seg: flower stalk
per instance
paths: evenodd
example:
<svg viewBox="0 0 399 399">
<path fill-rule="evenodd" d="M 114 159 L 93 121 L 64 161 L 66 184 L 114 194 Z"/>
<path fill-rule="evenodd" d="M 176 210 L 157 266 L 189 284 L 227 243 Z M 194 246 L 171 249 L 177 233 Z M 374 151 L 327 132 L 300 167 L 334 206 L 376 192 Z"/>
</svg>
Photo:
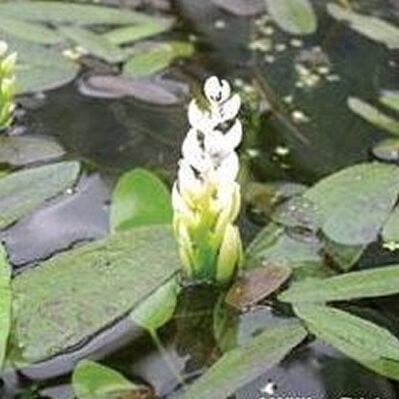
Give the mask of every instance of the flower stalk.
<svg viewBox="0 0 399 399">
<path fill-rule="evenodd" d="M 242 102 L 238 94 L 232 94 L 229 82 L 211 76 L 204 84 L 204 93 L 206 101 L 201 103 L 195 99 L 189 104 L 188 113 L 190 128 L 182 146 L 182 157 L 179 163 L 178 176 L 172 191 L 172 200 L 174 211 L 174 231 L 179 244 L 180 254 L 184 269 L 185 277 L 194 281 L 225 283 L 229 282 L 240 265 L 242 257 L 242 246 L 239 232 L 235 222 L 240 209 L 240 188 L 236 180 L 239 169 L 239 160 L 235 151 L 242 139 L 242 125 L 237 116 Z"/>
<path fill-rule="evenodd" d="M 15 92 L 15 75 L 16 57 L 16 53 L 8 53 L 8 46 L 4 41 L 0 41 L 0 131 L 10 125 L 12 121 L 12 116 L 15 106 L 13 101 Z"/>
</svg>

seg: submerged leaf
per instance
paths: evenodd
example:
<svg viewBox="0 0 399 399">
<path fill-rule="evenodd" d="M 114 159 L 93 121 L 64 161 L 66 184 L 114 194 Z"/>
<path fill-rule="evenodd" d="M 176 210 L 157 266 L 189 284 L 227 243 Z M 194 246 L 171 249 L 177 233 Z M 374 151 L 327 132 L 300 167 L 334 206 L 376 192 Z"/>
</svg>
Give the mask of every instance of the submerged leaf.
<svg viewBox="0 0 399 399">
<path fill-rule="evenodd" d="M 140 78 L 149 76 L 166 68 L 175 58 L 182 57 L 188 57 L 193 53 L 194 49 L 193 45 L 187 42 L 173 41 L 160 43 L 136 50 L 130 59 L 125 63 L 124 70 L 124 74 L 132 78 Z"/>
<path fill-rule="evenodd" d="M 252 306 L 270 295 L 283 285 L 291 275 L 292 269 L 283 262 L 274 264 L 273 263 L 264 265 L 258 268 L 249 270 L 244 272 L 228 291 L 226 298 L 226 303 L 238 309 L 243 309 L 249 306 Z"/>
<path fill-rule="evenodd" d="M 309 0 L 266 0 L 267 9 L 269 13 L 280 28 L 289 33 L 303 35 L 314 33 L 317 28 L 317 19 L 311 3 Z"/>
<path fill-rule="evenodd" d="M 249 341 L 243 346 L 227 352 L 201 377 L 190 386 L 179 398 L 182 399 L 219 399 L 228 397 L 241 387 L 249 383 L 280 362 L 293 348 L 301 343 L 306 336 L 306 330 L 296 321 L 286 321 L 273 324 L 264 331 Z"/>
<path fill-rule="evenodd" d="M 102 59 L 110 63 L 117 63 L 123 61 L 125 57 L 125 54 L 121 48 L 111 42 L 103 36 L 86 29 L 78 27 L 59 27 L 58 29 L 60 33 L 81 47 L 90 54 Z"/>
<path fill-rule="evenodd" d="M 399 161 L 399 138 L 389 138 L 391 139 L 386 139 L 379 142 L 373 147 L 372 152 L 375 157 L 381 160 L 386 161 Z"/>
<path fill-rule="evenodd" d="M 246 1 L 238 0 L 227 0 L 229 1 L 221 0 L 212 0 L 212 3 L 218 7 L 234 15 L 246 17 L 256 16 L 257 15 L 265 12 L 265 4 L 264 0 L 244 0 Z"/>
<path fill-rule="evenodd" d="M 328 238 L 340 244 L 347 245 L 358 245 L 367 244 L 375 240 L 386 219 L 390 213 L 397 199 L 399 188 L 399 168 L 393 165 L 374 162 L 360 164 L 347 168 L 325 178 L 317 183 L 303 195 L 314 203 L 320 213 L 322 223 L 321 228 Z"/>
<path fill-rule="evenodd" d="M 297 315 L 306 322 L 308 329 L 319 338 L 328 343 L 349 357 L 357 361 L 366 367 L 390 378 L 399 379 L 399 340 L 387 330 L 378 326 L 371 322 L 335 308 L 319 305 L 313 305 L 303 304 L 295 306 L 294 310 Z"/>
<path fill-rule="evenodd" d="M 375 41 L 383 43 L 390 49 L 395 49 L 399 48 L 399 29 L 395 26 L 385 21 L 375 17 L 362 15 L 354 12 L 350 8 L 345 8 L 333 3 L 330 3 L 326 6 L 328 11 L 332 17 L 340 21 L 348 22 L 350 27 L 359 33 Z"/>
<path fill-rule="evenodd" d="M 11 273 L 11 269 L 7 261 L 7 256 L 4 248 L 0 243 L 0 371 L 2 367 L 7 346 L 8 338 L 11 327 L 11 291 L 10 287 Z"/>
<path fill-rule="evenodd" d="M 111 217 L 111 228 L 116 231 L 124 230 L 142 225 L 155 224 L 170 224 L 172 220 L 171 196 L 168 189 L 162 181 L 154 174 L 146 170 L 138 168 L 124 174 L 119 180 L 112 194 Z"/>
<path fill-rule="evenodd" d="M 43 202 L 60 194 L 74 183 L 78 176 L 79 172 L 79 162 L 62 162 L 51 165 L 47 165 L 20 171 L 10 174 L 0 180 L 0 228 L 4 228 L 38 206 Z"/>
<path fill-rule="evenodd" d="M 399 293 L 399 265 L 391 265 L 393 266 L 379 267 L 373 269 L 351 272 L 336 276 L 320 280 L 306 280 L 295 283 L 287 290 L 278 296 L 280 300 L 293 303 L 302 302 L 319 302 L 338 301 L 391 295 Z"/>
<path fill-rule="evenodd" d="M 394 135 L 399 135 L 399 121 L 396 120 L 384 114 L 376 108 L 367 103 L 360 99 L 351 96 L 348 100 L 348 105 L 351 110 L 358 115 L 370 123 L 387 131 Z"/>
<path fill-rule="evenodd" d="M 175 274 L 179 267 L 179 258 L 175 241 L 169 226 L 149 226 L 136 228 L 126 232 L 116 233 L 106 238 L 60 254 L 23 273 L 17 275 L 12 281 L 13 301 L 15 305 L 14 324 L 12 340 L 18 353 L 10 354 L 14 360 L 28 363 L 44 359 L 81 342 L 122 316 L 144 301 Z"/>
<path fill-rule="evenodd" d="M 0 163 L 7 163 L 14 166 L 19 166 L 41 161 L 47 161 L 52 159 L 61 157 L 65 153 L 61 146 L 53 140 L 47 138 L 41 137 L 15 136 L 4 136 L 0 138 Z"/>
<path fill-rule="evenodd" d="M 88 360 L 82 360 L 77 364 L 72 376 L 72 383 L 74 391 L 78 399 L 116 399 L 120 398 L 143 399 L 149 399 L 153 398 L 153 393 L 151 389 L 142 385 L 137 385 L 127 379 L 120 373 L 112 369 L 98 363 Z"/>
</svg>

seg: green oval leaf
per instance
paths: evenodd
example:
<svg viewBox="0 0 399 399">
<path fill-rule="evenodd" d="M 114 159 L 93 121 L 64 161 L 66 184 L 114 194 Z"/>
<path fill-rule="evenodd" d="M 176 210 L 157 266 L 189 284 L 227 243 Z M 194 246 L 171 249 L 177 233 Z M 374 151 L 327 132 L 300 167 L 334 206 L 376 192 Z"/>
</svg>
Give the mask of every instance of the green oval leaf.
<svg viewBox="0 0 399 399">
<path fill-rule="evenodd" d="M 133 78 L 140 78 L 149 76 L 167 67 L 176 57 L 188 57 L 193 53 L 194 49 L 191 43 L 175 41 L 158 43 L 145 48 L 138 49 L 133 54 L 131 58 L 125 63 L 123 73 L 127 76 Z"/>
<path fill-rule="evenodd" d="M 385 21 L 375 17 L 362 15 L 354 12 L 350 9 L 339 6 L 333 3 L 329 3 L 327 6 L 327 10 L 332 17 L 338 20 L 347 22 L 352 29 L 372 40 L 385 44 L 390 49 L 395 49 L 399 48 L 399 29 L 395 26 Z"/>
<path fill-rule="evenodd" d="M 70 347 L 91 336 L 128 312 L 146 299 L 175 274 L 179 267 L 179 257 L 175 240 L 168 226 L 150 226 L 137 228 L 127 232 L 115 233 L 105 239 L 94 242 L 58 255 L 34 268 L 18 275 L 12 281 L 14 312 L 14 327 L 12 333 L 13 352 L 10 357 L 16 361 L 32 362 L 44 359 Z"/>
<path fill-rule="evenodd" d="M 269 13 L 280 28 L 289 33 L 301 35 L 307 35 L 315 32 L 317 28 L 317 17 L 309 0 L 266 0 L 267 9 Z"/>
<path fill-rule="evenodd" d="M 112 194 L 110 223 L 113 230 L 124 230 L 141 225 L 156 224 L 166 224 L 171 223 L 173 213 L 171 205 L 171 196 L 169 190 L 165 185 L 157 176 L 150 172 L 143 169 L 135 169 L 124 174 L 119 180 Z"/>
<path fill-rule="evenodd" d="M 64 36 L 69 39 L 89 53 L 110 63 L 117 63 L 123 61 L 125 57 L 124 51 L 104 37 L 103 35 L 97 34 L 87 29 L 76 27 L 59 27 L 58 30 Z"/>
<path fill-rule="evenodd" d="M 145 329 L 152 333 L 162 326 L 171 319 L 177 304 L 177 298 L 180 291 L 180 286 L 177 278 L 173 278 L 161 286 L 147 299 L 142 303 L 139 304 L 131 313 L 129 317 L 136 323 Z"/>
<path fill-rule="evenodd" d="M 126 398 L 135 393 L 138 398 L 153 397 L 151 396 L 144 396 L 145 394 L 150 392 L 150 389 L 143 386 L 139 386 L 130 381 L 120 373 L 112 369 L 98 363 L 88 360 L 83 360 L 79 362 L 74 370 L 72 377 L 72 383 L 74 391 L 78 399 L 106 399 L 123 397 L 119 395 L 127 395 Z"/>
<path fill-rule="evenodd" d="M 390 295 L 399 293 L 399 264 L 387 267 L 379 267 L 375 269 L 351 272 L 341 275 L 319 280 L 310 279 L 295 283 L 287 290 L 278 296 L 280 300 L 288 302 L 322 302 L 348 300 L 362 298 L 366 298 Z"/>
<path fill-rule="evenodd" d="M 384 114 L 376 108 L 367 103 L 360 99 L 351 96 L 348 100 L 348 105 L 351 110 L 358 115 L 364 119 L 368 122 L 389 132 L 394 135 L 399 135 L 399 121 L 396 120 Z"/>
<path fill-rule="evenodd" d="M 38 206 L 43 202 L 60 194 L 74 183 L 78 176 L 79 172 L 79 162 L 63 162 L 55 164 L 43 166 L 26 170 L 19 171 L 6 176 L 0 180 L 0 228 L 4 228 Z"/>
<path fill-rule="evenodd" d="M 380 101 L 385 105 L 399 112 L 399 91 L 385 90 L 381 93 L 380 97 Z"/>
<path fill-rule="evenodd" d="M 274 324 L 239 348 L 234 349 L 226 353 L 201 377 L 190 386 L 179 398 L 182 399 L 218 399 L 228 397 L 241 387 L 249 383 L 280 362 L 295 346 L 299 345 L 306 336 L 306 330 L 296 321 L 289 321 Z"/>
<path fill-rule="evenodd" d="M 323 179 L 304 194 L 306 198 L 314 202 L 320 213 L 322 222 L 321 227 L 324 233 L 332 240 L 345 245 L 358 245 L 370 243 L 376 239 L 378 234 L 396 202 L 399 190 L 399 168 L 391 165 L 374 162 L 359 164 L 345 169 Z"/>
<path fill-rule="evenodd" d="M 298 305 L 293 309 L 297 315 L 306 322 L 308 329 L 319 338 L 333 346 L 341 352 L 357 361 L 366 367 L 390 378 L 399 379 L 399 340 L 387 330 L 368 321 L 343 311 L 330 307 L 314 305 Z"/>
<path fill-rule="evenodd" d="M 9 334 L 11 327 L 11 291 L 10 287 L 11 273 L 11 269 L 8 264 L 7 259 L 7 255 L 3 246 L 0 243 L 0 370 L 1 370 L 4 360 L 8 339 Z"/>
</svg>

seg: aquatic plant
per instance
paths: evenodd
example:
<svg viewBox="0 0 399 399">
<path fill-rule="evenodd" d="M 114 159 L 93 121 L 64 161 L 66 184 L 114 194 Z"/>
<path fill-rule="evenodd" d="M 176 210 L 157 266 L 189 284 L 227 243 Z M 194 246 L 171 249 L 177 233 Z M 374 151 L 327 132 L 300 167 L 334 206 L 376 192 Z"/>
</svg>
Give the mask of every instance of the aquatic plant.
<svg viewBox="0 0 399 399">
<path fill-rule="evenodd" d="M 0 41 L 0 129 L 7 127 L 12 122 L 12 113 L 15 107 L 13 100 L 15 89 L 15 75 L 16 53 L 9 53 L 7 43 L 3 41 Z"/>
<path fill-rule="evenodd" d="M 173 188 L 172 197 L 174 212 L 174 231 L 179 243 L 180 253 L 186 277 L 196 280 L 226 282 L 230 280 L 240 263 L 242 256 L 242 246 L 238 229 L 234 224 L 240 209 L 240 188 L 236 180 L 239 169 L 239 161 L 235 150 L 242 140 L 242 125 L 237 117 L 241 104 L 241 100 L 238 94 L 232 95 L 229 83 L 214 76 L 206 80 L 204 87 L 205 100 L 202 105 L 199 100 L 193 99 L 189 105 L 188 118 L 191 126 L 182 145 L 182 158 L 179 163 L 178 178 Z"/>
</svg>

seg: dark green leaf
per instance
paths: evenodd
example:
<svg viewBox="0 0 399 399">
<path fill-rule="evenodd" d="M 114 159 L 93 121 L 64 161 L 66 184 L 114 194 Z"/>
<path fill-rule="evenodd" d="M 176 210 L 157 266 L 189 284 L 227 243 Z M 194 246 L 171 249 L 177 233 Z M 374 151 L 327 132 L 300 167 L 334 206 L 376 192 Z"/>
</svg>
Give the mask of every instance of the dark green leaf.
<svg viewBox="0 0 399 399">
<path fill-rule="evenodd" d="M 11 327 L 11 292 L 10 285 L 11 273 L 11 269 L 8 264 L 7 260 L 7 256 L 5 251 L 2 245 L 0 243 L 0 370 L 1 370 L 3 363 L 7 345 L 8 338 Z"/>
<path fill-rule="evenodd" d="M 311 305 L 297 305 L 294 309 L 298 316 L 305 321 L 309 330 L 318 337 L 336 348 L 349 357 L 350 357 L 372 370 L 391 378 L 399 379 L 399 340 L 395 337 L 387 330 L 371 322 L 337 309 L 325 306 Z"/>
<path fill-rule="evenodd" d="M 390 49 L 395 49 L 399 48 L 399 29 L 393 25 L 385 21 L 375 17 L 358 14 L 354 12 L 350 9 L 339 6 L 333 3 L 330 3 L 326 6 L 328 11 L 332 17 L 340 21 L 348 22 L 350 27 L 359 33 L 375 41 L 383 43 Z"/>
<path fill-rule="evenodd" d="M 53 164 L 16 172 L 8 175 L 0 180 L 0 228 L 5 227 L 35 208 L 43 202 L 60 194 L 74 183 L 78 176 L 79 172 L 79 163 L 75 162 L 63 162 L 61 163 Z"/>
<path fill-rule="evenodd" d="M 345 271 L 349 271 L 355 264 L 359 259 L 363 253 L 366 248 L 366 245 L 359 245 L 351 246 L 339 244 L 335 242 L 330 240 L 326 236 L 323 239 L 324 249 L 328 255 L 338 266 L 341 270 Z"/>
<path fill-rule="evenodd" d="M 123 61 L 125 57 L 125 54 L 121 48 L 111 42 L 103 36 L 86 29 L 78 27 L 59 27 L 58 29 L 60 33 L 69 39 L 89 53 L 110 63 L 117 63 Z"/>
<path fill-rule="evenodd" d="M 91 336 L 128 312 L 147 298 L 174 275 L 179 267 L 179 257 L 175 241 L 168 226 L 149 226 L 137 228 L 127 232 L 113 234 L 109 237 L 60 254 L 36 267 L 16 276 L 12 282 L 13 300 L 15 305 L 14 324 L 12 335 L 12 341 L 18 353 L 12 354 L 10 358 L 19 359 L 23 362 L 31 362 L 46 358 L 70 347 Z"/>
<path fill-rule="evenodd" d="M 309 0 L 266 0 L 267 9 L 269 13 L 280 28 L 289 33 L 303 35 L 314 33 L 317 28 L 317 22 L 316 15 Z"/>
<path fill-rule="evenodd" d="M 344 245 L 358 245 L 367 244 L 375 240 L 386 219 L 390 213 L 396 201 L 399 189 L 399 170 L 396 166 L 374 162 L 359 164 L 345 169 L 323 179 L 304 194 L 305 197 L 314 202 L 320 213 L 322 220 L 322 230 L 331 240 Z"/>
<path fill-rule="evenodd" d="M 295 283 L 286 291 L 281 294 L 278 299 L 289 302 L 319 302 L 338 301 L 391 295 L 399 293 L 399 265 L 382 267 L 366 270 L 351 272 L 321 280 L 306 280 Z"/>
<path fill-rule="evenodd" d="M 201 377 L 190 386 L 179 398 L 182 399 L 217 399 L 226 398 L 234 393 L 239 388 L 249 383 L 277 364 L 296 346 L 306 337 L 306 330 L 296 321 L 288 321 L 286 322 L 276 323 L 241 347 L 230 351 L 225 354 Z"/>
<path fill-rule="evenodd" d="M 384 114 L 376 108 L 367 103 L 360 99 L 351 96 L 348 100 L 348 105 L 351 110 L 358 115 L 370 123 L 389 132 L 394 135 L 399 135 L 399 121 L 396 120 Z"/>
<path fill-rule="evenodd" d="M 143 169 L 135 169 L 124 174 L 119 180 L 112 194 L 111 217 L 111 228 L 114 230 L 123 230 L 142 225 L 171 223 L 173 214 L 171 204 L 170 193 L 166 186 L 157 176 L 150 172 Z"/>
</svg>

